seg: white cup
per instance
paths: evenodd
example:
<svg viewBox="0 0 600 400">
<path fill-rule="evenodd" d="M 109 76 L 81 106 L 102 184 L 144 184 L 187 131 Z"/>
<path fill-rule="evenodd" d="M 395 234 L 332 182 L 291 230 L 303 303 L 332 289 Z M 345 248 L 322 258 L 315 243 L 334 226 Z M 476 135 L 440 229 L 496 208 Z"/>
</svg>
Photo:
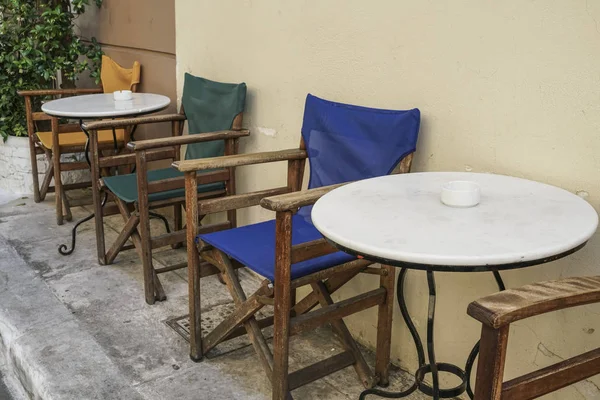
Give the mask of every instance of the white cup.
<svg viewBox="0 0 600 400">
<path fill-rule="evenodd" d="M 131 100 L 132 98 L 132 91 L 130 90 L 124 90 L 120 91 L 115 91 L 113 94 L 115 102 L 116 101 L 124 101 Z"/>
<path fill-rule="evenodd" d="M 478 183 L 470 181 L 452 181 L 447 183 L 442 187 L 441 198 L 441 202 L 446 205 L 452 207 L 459 207 L 463 208 L 472 207 L 478 205 L 480 201 L 480 188 Z"/>
</svg>

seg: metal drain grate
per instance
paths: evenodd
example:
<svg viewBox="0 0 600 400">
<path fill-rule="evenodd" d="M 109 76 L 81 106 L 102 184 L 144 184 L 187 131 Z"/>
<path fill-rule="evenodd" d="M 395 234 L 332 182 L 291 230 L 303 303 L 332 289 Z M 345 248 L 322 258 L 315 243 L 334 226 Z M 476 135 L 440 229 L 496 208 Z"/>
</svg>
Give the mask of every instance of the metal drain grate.
<svg viewBox="0 0 600 400">
<path fill-rule="evenodd" d="M 232 303 L 226 303 L 224 304 L 216 305 L 207 310 L 202 310 L 202 336 L 206 335 L 212 331 L 223 319 L 235 310 L 235 305 Z M 222 342 L 209 351 L 206 357 L 210 359 L 234 351 L 239 350 L 251 345 L 249 338 L 245 335 Z M 165 321 L 166 325 L 170 327 L 189 343 L 190 336 L 189 315 L 182 316 L 171 318 Z M 272 339 L 272 327 L 263 328 L 263 334 L 267 340 Z M 263 313 L 262 310 L 258 313 L 256 317 L 260 319 L 272 314 Z"/>
</svg>

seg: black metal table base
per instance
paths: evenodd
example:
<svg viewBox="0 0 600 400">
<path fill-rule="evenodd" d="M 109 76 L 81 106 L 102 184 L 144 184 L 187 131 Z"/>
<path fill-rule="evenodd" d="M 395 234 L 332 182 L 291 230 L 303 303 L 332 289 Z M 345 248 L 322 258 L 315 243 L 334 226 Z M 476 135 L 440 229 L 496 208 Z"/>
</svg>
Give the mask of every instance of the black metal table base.
<svg viewBox="0 0 600 400">
<path fill-rule="evenodd" d="M 71 236 L 71 248 L 69 249 L 66 244 L 59 245 L 58 250 L 59 253 L 64 256 L 72 254 L 75 249 L 77 230 L 80 225 L 94 218 L 96 213 L 92 213 L 87 216 L 77 221 L 72 229 Z M 87 164 L 91 167 L 91 162 L 89 156 L 89 149 L 90 139 L 89 132 L 83 128 L 83 120 L 79 119 L 79 124 L 82 131 L 86 136 L 86 141 L 84 153 Z M 112 128 L 113 146 L 115 153 L 118 151 L 118 146 L 116 134 L 116 130 Z M 167 232 L 170 233 L 168 222 L 164 217 L 158 214 L 150 212 L 152 216 L 159 218 L 164 222 Z M 134 135 L 138 125 L 134 125 L 130 133 L 130 137 L 133 142 L 134 139 Z M 105 192 L 101 205 L 101 207 L 104 207 L 107 201 L 107 195 Z"/>
<path fill-rule="evenodd" d="M 371 394 L 386 398 L 403 398 L 418 390 L 434 399 L 457 397 L 466 391 L 472 400 L 473 396 L 470 381 L 470 377 L 473 365 L 479 351 L 479 341 L 474 347 L 467 358 L 464 370 L 453 364 L 436 362 L 435 353 L 434 328 L 436 297 L 436 285 L 433 271 L 426 271 L 427 277 L 429 296 L 427 330 L 427 364 L 425 360 L 425 353 L 423 344 L 410 315 L 407 308 L 404 293 L 404 284 L 407 268 L 402 268 L 399 274 L 397 284 L 397 300 L 404 320 L 414 341 L 418 359 L 419 367 L 415 373 L 415 383 L 409 388 L 400 392 L 390 392 L 376 388 L 364 390 L 360 396 L 361 400 L 366 399 L 366 396 Z M 457 386 L 450 388 L 440 388 L 439 379 L 439 372 L 449 373 L 459 378 L 460 382 Z M 500 274 L 496 271 L 492 271 L 500 290 L 506 290 Z M 431 374 L 431 385 L 424 381 L 427 374 Z"/>
</svg>

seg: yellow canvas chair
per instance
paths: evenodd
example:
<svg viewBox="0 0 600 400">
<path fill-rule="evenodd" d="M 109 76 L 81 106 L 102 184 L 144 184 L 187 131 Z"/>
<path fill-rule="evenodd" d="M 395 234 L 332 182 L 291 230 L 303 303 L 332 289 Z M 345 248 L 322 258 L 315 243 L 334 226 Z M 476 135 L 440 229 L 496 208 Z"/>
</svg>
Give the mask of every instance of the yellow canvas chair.
<svg viewBox="0 0 600 400">
<path fill-rule="evenodd" d="M 48 192 L 55 192 L 57 224 L 62 225 L 65 217 L 69 222 L 72 218 L 69 200 L 66 195 L 66 191 L 90 186 L 90 182 L 62 185 L 61 172 L 66 171 L 88 169 L 89 165 L 83 161 L 61 161 L 61 154 L 67 154 L 80 153 L 84 151 L 87 138 L 80 128 L 79 124 L 59 124 L 59 119 L 48 115 L 40 111 L 34 111 L 34 102 L 39 107 L 40 103 L 36 97 L 59 98 L 68 96 L 86 94 L 109 93 L 119 90 L 129 90 L 136 91 L 140 78 L 141 65 L 136 60 L 130 69 L 122 67 L 109 57 L 102 55 L 101 78 L 101 87 L 96 89 L 59 89 L 22 91 L 18 93 L 25 98 L 27 124 L 29 139 L 34 191 L 34 199 L 37 203 L 43 200 Z M 123 149 L 129 139 L 127 129 L 116 129 L 113 136 L 113 130 L 98 131 L 98 141 L 100 150 L 115 149 L 115 141 L 116 137 L 116 150 Z M 41 187 L 39 183 L 36 158 L 38 154 L 45 154 L 49 163 Z M 54 187 L 49 186 L 54 178 Z"/>
</svg>

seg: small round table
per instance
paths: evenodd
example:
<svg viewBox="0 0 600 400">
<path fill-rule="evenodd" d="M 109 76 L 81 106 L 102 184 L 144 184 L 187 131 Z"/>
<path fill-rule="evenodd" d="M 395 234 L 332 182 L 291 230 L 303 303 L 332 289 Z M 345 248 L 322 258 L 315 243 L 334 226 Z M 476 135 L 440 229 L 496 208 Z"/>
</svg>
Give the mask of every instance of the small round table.
<svg viewBox="0 0 600 400">
<path fill-rule="evenodd" d="M 163 95 L 148 93 L 132 93 L 132 100 L 120 101 L 115 101 L 112 93 L 106 94 L 95 94 L 74 96 L 50 101 L 42 105 L 42 111 L 50 116 L 74 119 L 78 119 L 81 128 L 87 138 L 84 152 L 88 165 L 91 165 L 89 154 L 89 132 L 82 127 L 84 119 L 121 118 L 139 116 L 163 110 L 170 105 L 170 98 Z M 74 251 L 76 240 L 76 231 L 81 224 L 94 218 L 94 212 L 78 221 L 72 229 L 71 247 L 69 250 L 63 243 L 59 247 L 59 253 L 63 255 L 70 255 Z M 115 130 L 113 128 L 113 138 L 115 151 L 118 147 Z M 137 126 L 134 126 L 130 134 L 132 139 Z M 102 207 L 106 201 L 106 196 L 102 201 Z M 95 202 L 97 196 L 93 196 Z"/>
<path fill-rule="evenodd" d="M 546 184 L 508 176 L 473 173 L 431 172 L 387 176 L 369 179 L 345 185 L 330 192 L 317 201 L 312 210 L 312 220 L 316 228 L 339 249 L 375 262 L 401 267 L 397 285 L 398 300 L 403 318 L 411 333 L 418 353 L 419 367 L 415 374 L 415 384 L 401 393 L 390 393 L 375 389 L 365 391 L 361 397 L 367 394 L 377 394 L 387 397 L 405 397 L 417 389 L 435 399 L 457 396 L 467 390 L 472 399 L 469 377 L 471 369 L 478 352 L 478 343 L 467 358 L 465 370 L 453 364 L 436 362 L 433 331 L 436 295 L 434 272 L 493 272 L 500 290 L 505 290 L 499 271 L 537 265 L 558 259 L 581 249 L 596 230 L 599 216 L 589 203 L 568 191 Z M 403 284 L 407 269 L 426 270 L 429 292 L 429 307 L 427 329 L 427 364 L 422 343 L 406 307 Z M 440 203 L 441 187 L 447 182 L 458 180 L 475 181 L 481 186 L 481 201 L 477 206 L 470 208 L 453 208 Z M 439 387 L 438 371 L 448 372 L 459 377 L 462 383 L 453 388 L 443 389 Z M 430 372 L 432 376 L 432 385 L 425 383 L 424 378 Z"/>
</svg>

